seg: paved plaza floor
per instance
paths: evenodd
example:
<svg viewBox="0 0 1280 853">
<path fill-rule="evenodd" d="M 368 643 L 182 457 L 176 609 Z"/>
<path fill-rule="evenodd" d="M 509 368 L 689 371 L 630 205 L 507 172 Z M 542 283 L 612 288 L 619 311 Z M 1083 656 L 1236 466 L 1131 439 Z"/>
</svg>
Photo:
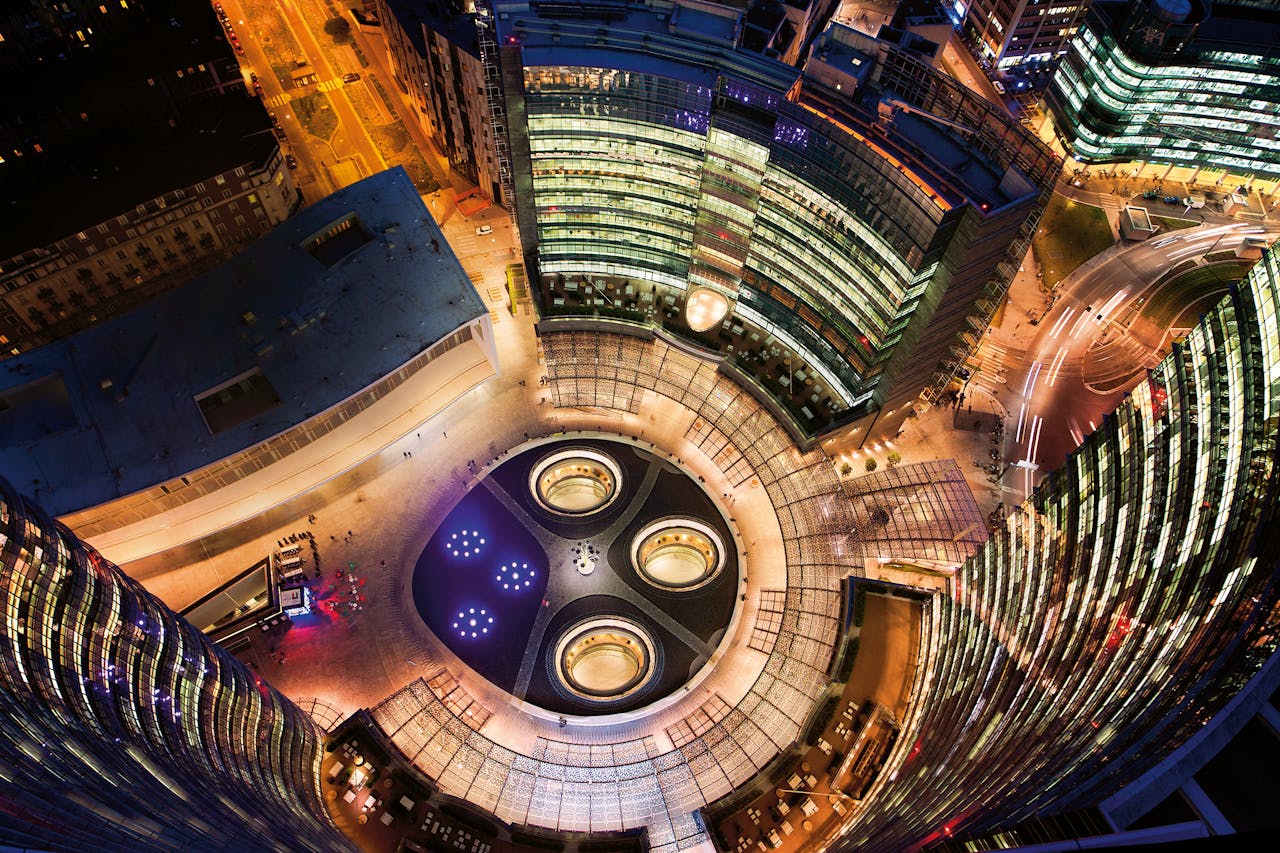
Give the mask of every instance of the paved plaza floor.
<svg viewBox="0 0 1280 853">
<path fill-rule="evenodd" d="M 464 392 L 445 410 L 420 423 L 406 420 L 407 432 L 384 447 L 349 447 L 350 466 L 345 473 L 273 509 L 268 520 L 235 525 L 213 536 L 123 567 L 174 608 L 183 608 L 271 551 L 282 534 L 309 529 L 319 546 L 321 578 L 311 580 L 315 590 L 328 605 L 319 616 L 302 619 L 285 633 L 256 633 L 243 657 L 284 693 L 296 699 L 317 699 L 345 714 L 374 705 L 424 672 L 430 640 L 413 610 L 410 574 L 428 538 L 464 493 L 477 484 L 468 462 L 480 473 L 526 442 L 567 434 L 605 430 L 631 436 L 687 464 L 697 464 L 712 493 L 720 493 L 734 515 L 744 549 L 781 556 L 781 537 L 764 491 L 748 484 L 735 489 L 686 437 L 692 415 L 667 398 L 651 398 L 643 414 L 617 418 L 602 412 L 554 409 L 543 386 L 532 305 L 524 301 L 512 314 L 504 284 L 509 255 L 509 229 L 478 238 L 470 221 L 458 216 L 446 224 L 446 234 L 491 311 L 500 368 L 497 375 Z M 903 464 L 938 458 L 959 459 L 983 508 L 989 512 L 1001 497 L 972 462 L 980 460 L 990 439 L 985 432 L 954 429 L 955 410 L 937 408 L 909 421 L 894 443 L 859 449 L 854 459 L 845 436 L 824 443 L 837 469 L 849 459 L 852 478 L 862 474 L 869 455 L 883 468 L 890 450 L 900 453 Z"/>
</svg>

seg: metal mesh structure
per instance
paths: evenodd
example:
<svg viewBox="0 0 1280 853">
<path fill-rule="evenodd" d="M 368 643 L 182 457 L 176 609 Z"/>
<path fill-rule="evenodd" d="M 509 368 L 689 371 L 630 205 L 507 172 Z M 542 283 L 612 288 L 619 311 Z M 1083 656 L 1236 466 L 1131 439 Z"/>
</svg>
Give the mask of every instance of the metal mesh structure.
<svg viewBox="0 0 1280 853">
<path fill-rule="evenodd" d="M 845 487 L 852 500 L 855 533 L 854 549 L 862 558 L 915 559 L 959 564 L 975 554 L 988 537 L 986 522 L 958 465 L 954 460 L 936 460 L 893 467 L 851 480 Z"/>
<path fill-rule="evenodd" d="M 409 685 L 373 710 L 374 718 L 409 759 L 448 792 L 491 810 L 502 819 L 566 830 L 615 830 L 646 826 L 653 848 L 668 853 L 697 843 L 706 836 L 693 811 L 746 782 L 793 741 L 829 679 L 827 675 L 839 629 L 841 579 L 847 575 L 852 510 L 827 459 L 819 452 L 799 452 L 787 431 L 749 394 L 715 369 L 715 365 L 663 341 L 600 333 L 559 331 L 542 335 L 551 399 L 558 406 L 620 413 L 641 411 L 645 395 L 659 395 L 677 401 L 695 415 L 687 435 L 736 484 L 753 480 L 766 492 L 776 512 L 786 546 L 786 588 L 754 591 L 757 618 L 744 634 L 765 665 L 737 705 L 718 695 L 665 712 L 657 726 L 664 738 L 635 734 L 636 727 L 604 726 L 574 744 L 536 736 L 531 749 L 517 751 L 489 739 L 479 717 L 458 714 L 464 690 L 444 675 Z"/>
</svg>

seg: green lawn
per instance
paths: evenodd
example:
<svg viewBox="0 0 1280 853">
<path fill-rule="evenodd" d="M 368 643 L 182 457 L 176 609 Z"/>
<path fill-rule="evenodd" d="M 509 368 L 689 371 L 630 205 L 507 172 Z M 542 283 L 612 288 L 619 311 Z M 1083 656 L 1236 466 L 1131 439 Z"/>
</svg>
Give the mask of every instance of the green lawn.
<svg viewBox="0 0 1280 853">
<path fill-rule="evenodd" d="M 410 136 L 399 122 L 375 127 L 369 129 L 370 135 L 384 158 L 390 161 L 396 158 L 410 143 Z"/>
<path fill-rule="evenodd" d="M 1055 288 L 1059 282 L 1088 260 L 1115 243 L 1105 212 L 1101 208 L 1080 203 L 1056 194 L 1046 210 L 1033 241 L 1033 253 L 1043 275 L 1042 286 L 1049 291 Z"/>
<path fill-rule="evenodd" d="M 439 185 L 433 176 L 425 160 L 413 143 L 409 134 L 401 124 L 397 122 L 368 129 L 371 137 L 389 166 L 402 165 L 420 192 L 429 193 L 439 189 Z"/>
<path fill-rule="evenodd" d="M 1160 225 L 1161 233 L 1193 227 L 1203 224 L 1198 221 L 1178 218 L 1153 215 L 1150 217 L 1154 224 Z"/>
<path fill-rule="evenodd" d="M 440 185 L 430 170 L 425 160 L 415 147 L 411 147 L 405 154 L 401 155 L 400 163 L 405 169 L 420 193 L 431 193 L 440 189 Z"/>
<path fill-rule="evenodd" d="M 294 67 L 294 60 L 302 56 L 302 52 L 283 20 L 281 11 L 277 8 L 275 0 L 242 0 L 241 5 L 246 22 L 241 26 L 241 38 L 253 37 L 263 49 L 280 84 L 285 92 L 293 88 L 291 72 Z M 263 69 L 255 69 L 261 76 Z"/>
<path fill-rule="evenodd" d="M 290 106 L 299 121 L 310 134 L 324 140 L 328 140 L 337 128 L 338 120 L 330 106 L 327 97 L 323 92 L 314 91 L 306 95 L 297 97 L 290 102 Z"/>
</svg>

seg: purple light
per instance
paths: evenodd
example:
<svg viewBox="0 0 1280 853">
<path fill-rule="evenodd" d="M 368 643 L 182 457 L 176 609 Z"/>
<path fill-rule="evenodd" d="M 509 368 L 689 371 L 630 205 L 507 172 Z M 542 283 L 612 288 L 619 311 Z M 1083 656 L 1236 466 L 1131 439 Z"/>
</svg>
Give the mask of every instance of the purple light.
<svg viewBox="0 0 1280 853">
<path fill-rule="evenodd" d="M 446 550 L 456 557 L 460 556 L 466 558 L 479 555 L 482 545 L 486 544 L 486 538 L 482 537 L 479 531 L 465 529 L 451 534 L 449 539 L 445 543 Z"/>
<path fill-rule="evenodd" d="M 460 637 L 474 639 L 489 633 L 489 629 L 494 623 L 494 617 L 488 614 L 486 608 L 476 608 L 472 607 L 464 611 L 459 611 L 456 619 L 452 624 L 452 628 L 458 631 Z"/>
<path fill-rule="evenodd" d="M 513 563 L 505 563 L 501 566 L 499 575 L 496 579 L 502 582 L 503 589 L 510 590 L 520 590 L 530 588 L 535 572 L 530 569 L 527 562 Z"/>
<path fill-rule="evenodd" d="M 781 118 L 776 122 L 773 140 L 780 143 L 801 148 L 807 147 L 809 136 L 809 130 L 801 125 Z"/>
</svg>

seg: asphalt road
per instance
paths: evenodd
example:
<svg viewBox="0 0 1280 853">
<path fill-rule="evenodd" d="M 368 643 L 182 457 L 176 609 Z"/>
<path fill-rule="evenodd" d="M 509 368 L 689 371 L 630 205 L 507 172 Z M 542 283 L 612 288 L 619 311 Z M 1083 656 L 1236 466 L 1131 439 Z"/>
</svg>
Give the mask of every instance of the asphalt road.
<svg viewBox="0 0 1280 853">
<path fill-rule="evenodd" d="M 356 178 L 382 171 L 386 165 L 341 84 L 341 71 L 331 68 L 314 35 L 291 0 L 283 0 L 278 4 L 279 14 L 299 45 L 305 59 L 317 76 L 317 84 L 290 90 L 286 93 L 297 98 L 322 89 L 338 120 L 338 128 L 328 141 L 311 136 L 280 96 L 285 94 L 255 33 L 253 22 L 246 19 L 238 0 L 227 0 L 222 5 L 235 26 L 245 53 L 239 57 L 243 67 L 256 73 L 263 87 L 268 109 L 275 113 L 287 135 L 287 149 L 294 153 L 300 165 L 296 178 L 308 202 L 316 201 Z"/>
<path fill-rule="evenodd" d="M 1038 480 L 1062 462 L 1162 357 L 1168 346 L 1170 317 L 1176 332 L 1189 325 L 1187 307 L 1204 307 L 1206 292 L 1174 288 L 1164 293 L 1167 283 L 1157 283 L 1165 273 L 1187 262 L 1202 264 L 1204 255 L 1234 249 L 1247 234 L 1264 234 L 1275 240 L 1280 229 L 1231 220 L 1223 224 L 1207 224 L 1158 239 L 1114 250 L 1079 269 L 1063 285 L 1058 300 L 1043 314 L 1025 351 L 1010 350 L 1004 355 L 1006 387 L 996 393 L 1010 415 L 1003 443 L 1005 504 L 1020 502 Z M 1162 323 L 1155 322 L 1145 311 L 1150 307 Z"/>
</svg>

